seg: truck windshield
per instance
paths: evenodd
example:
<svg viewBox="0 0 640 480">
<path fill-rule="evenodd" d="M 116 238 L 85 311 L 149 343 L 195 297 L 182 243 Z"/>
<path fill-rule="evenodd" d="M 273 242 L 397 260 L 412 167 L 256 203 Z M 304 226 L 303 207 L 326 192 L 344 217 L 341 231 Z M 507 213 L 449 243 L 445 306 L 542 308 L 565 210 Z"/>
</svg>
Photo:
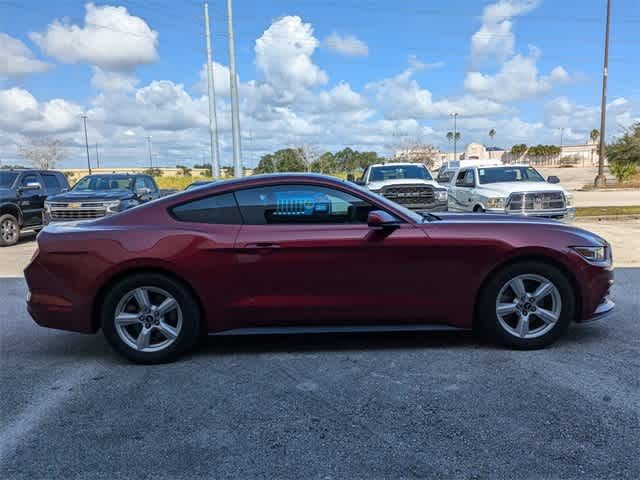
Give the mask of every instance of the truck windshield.
<svg viewBox="0 0 640 480">
<path fill-rule="evenodd" d="M 376 167 L 372 167 L 369 182 L 377 181 L 381 181 L 399 179 L 411 179 L 432 180 L 432 176 L 426 167 L 420 164 L 414 165 L 389 165 Z"/>
<path fill-rule="evenodd" d="M 531 167 L 497 167 L 495 168 L 479 168 L 478 171 L 479 183 L 484 184 L 506 182 L 545 182 L 544 177 Z"/>
<path fill-rule="evenodd" d="M 90 175 L 79 180 L 71 190 L 77 191 L 90 190 L 98 190 L 102 191 L 109 190 L 132 190 L 133 177 L 125 176 L 101 175 Z"/>
<path fill-rule="evenodd" d="M 18 173 L 14 172 L 0 172 L 0 188 L 9 188 L 12 186 L 16 179 L 18 175 Z"/>
</svg>

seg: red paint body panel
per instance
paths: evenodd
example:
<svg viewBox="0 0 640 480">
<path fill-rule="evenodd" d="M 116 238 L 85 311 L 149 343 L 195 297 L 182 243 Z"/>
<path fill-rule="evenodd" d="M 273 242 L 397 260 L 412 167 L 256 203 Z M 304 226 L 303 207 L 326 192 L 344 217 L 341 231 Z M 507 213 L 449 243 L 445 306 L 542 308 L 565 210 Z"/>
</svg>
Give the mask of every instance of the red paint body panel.
<svg viewBox="0 0 640 480">
<path fill-rule="evenodd" d="M 50 225 L 38 235 L 39 251 L 24 272 L 29 288 L 28 310 L 39 325 L 87 333 L 96 331 L 95 302 L 102 289 L 118 276 L 134 270 L 153 269 L 165 271 L 188 283 L 201 303 L 208 332 L 258 326 L 402 323 L 438 323 L 467 328 L 472 326 L 476 298 L 481 285 L 493 270 L 516 258 L 543 257 L 559 265 L 571 276 L 580 300 L 579 321 L 589 318 L 608 290 L 613 276 L 612 269 L 590 265 L 568 247 L 576 245 L 598 245 L 605 241 L 588 232 L 551 221 L 504 216 L 442 214 L 442 220 L 421 224 L 348 183 L 320 176 L 278 175 L 218 183 L 153 202 L 115 216 L 78 225 Z M 289 182 L 314 184 L 342 190 L 366 198 L 407 223 L 387 234 L 359 224 L 323 225 L 214 225 L 178 222 L 166 210 L 174 204 L 242 187 Z"/>
</svg>

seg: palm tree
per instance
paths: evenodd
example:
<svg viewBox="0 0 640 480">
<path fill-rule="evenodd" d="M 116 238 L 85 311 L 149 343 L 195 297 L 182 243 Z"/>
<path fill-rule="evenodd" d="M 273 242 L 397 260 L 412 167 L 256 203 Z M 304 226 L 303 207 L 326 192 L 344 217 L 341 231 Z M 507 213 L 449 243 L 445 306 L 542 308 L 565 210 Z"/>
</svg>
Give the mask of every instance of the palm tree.
<svg viewBox="0 0 640 480">
<path fill-rule="evenodd" d="M 456 132 L 455 135 L 454 140 L 455 138 L 456 142 L 460 140 L 461 136 L 460 132 Z"/>
<path fill-rule="evenodd" d="M 493 139 L 496 134 L 496 133 L 495 129 L 491 128 L 488 133 L 489 136 L 491 140 L 492 148 L 493 146 Z M 492 151 L 490 149 L 489 153 L 490 159 L 491 157 Z"/>
<path fill-rule="evenodd" d="M 598 129 L 592 129 L 590 133 L 590 139 L 594 145 L 600 137 L 600 133 Z M 591 163 L 593 166 L 593 159 L 595 147 L 592 147 L 591 154 Z M 584 160 L 583 162 L 583 167 L 584 165 Z"/>
<path fill-rule="evenodd" d="M 447 131 L 446 138 L 450 144 L 453 139 L 453 134 L 450 130 L 448 133 Z"/>
</svg>

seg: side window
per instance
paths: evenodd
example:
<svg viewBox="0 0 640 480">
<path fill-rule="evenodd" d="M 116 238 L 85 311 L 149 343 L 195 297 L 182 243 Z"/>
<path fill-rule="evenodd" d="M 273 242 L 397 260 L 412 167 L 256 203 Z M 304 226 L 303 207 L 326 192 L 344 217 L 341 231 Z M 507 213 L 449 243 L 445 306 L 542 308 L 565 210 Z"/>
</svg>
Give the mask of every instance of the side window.
<svg viewBox="0 0 640 480">
<path fill-rule="evenodd" d="M 184 203 L 174 207 L 170 210 L 171 214 L 176 220 L 186 222 L 214 224 L 242 224 L 242 219 L 234 197 L 232 193 L 227 193 L 208 197 Z"/>
<path fill-rule="evenodd" d="M 30 183 L 39 183 L 40 181 L 37 175 L 33 174 L 24 174 L 22 178 L 20 184 L 22 186 L 26 186 Z"/>
<path fill-rule="evenodd" d="M 137 191 L 143 188 L 146 188 L 146 186 L 144 181 L 144 177 L 136 177 L 134 184 L 134 191 L 138 192 Z"/>
<path fill-rule="evenodd" d="M 467 172 L 468 171 L 465 170 L 458 172 L 455 183 L 456 186 L 460 187 L 465 186 L 464 183 L 464 179 Z"/>
<path fill-rule="evenodd" d="M 341 191 L 318 186 L 293 184 L 253 188 L 240 190 L 235 193 L 245 224 L 257 225 L 276 224 L 329 224 L 366 223 L 368 213 L 376 208 L 362 199 Z"/>
<path fill-rule="evenodd" d="M 151 192 L 156 192 L 157 190 L 156 186 L 153 180 L 149 177 L 143 177 L 144 179 L 144 183 L 147 189 L 148 188 L 149 188 Z"/>
<path fill-rule="evenodd" d="M 475 185 L 474 171 L 475 170 L 471 169 L 467 170 L 466 174 L 463 180 L 463 186 L 468 187 L 474 187 Z"/>
<path fill-rule="evenodd" d="M 46 188 L 49 189 L 54 190 L 58 190 L 62 188 L 60 184 L 58 179 L 55 174 L 47 173 L 42 173 L 41 176 L 42 179 Z"/>
</svg>

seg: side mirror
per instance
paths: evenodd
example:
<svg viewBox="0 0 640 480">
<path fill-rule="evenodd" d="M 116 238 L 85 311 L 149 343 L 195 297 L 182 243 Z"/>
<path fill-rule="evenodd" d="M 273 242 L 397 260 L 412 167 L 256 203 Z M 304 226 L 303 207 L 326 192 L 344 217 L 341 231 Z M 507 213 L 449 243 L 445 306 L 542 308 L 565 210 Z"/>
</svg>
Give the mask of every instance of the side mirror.
<svg viewBox="0 0 640 480">
<path fill-rule="evenodd" d="M 27 186 L 22 186 L 20 189 L 23 191 L 37 190 L 41 190 L 42 188 L 41 184 L 38 182 L 29 182 L 25 185 Z"/>
<path fill-rule="evenodd" d="M 556 184 L 560 183 L 560 179 L 556 176 L 550 176 L 547 178 L 547 182 L 551 184 Z"/>
<path fill-rule="evenodd" d="M 353 174 L 348 174 L 347 177 L 347 181 L 354 182 L 355 182 L 355 178 Z"/>
<path fill-rule="evenodd" d="M 367 223 L 370 228 L 376 230 L 396 229 L 400 227 L 401 222 L 397 218 L 386 212 L 381 210 L 375 210 L 368 213 Z"/>
<path fill-rule="evenodd" d="M 146 187 L 143 187 L 136 190 L 136 194 L 140 196 L 147 195 L 152 191 L 150 189 Z"/>
</svg>

